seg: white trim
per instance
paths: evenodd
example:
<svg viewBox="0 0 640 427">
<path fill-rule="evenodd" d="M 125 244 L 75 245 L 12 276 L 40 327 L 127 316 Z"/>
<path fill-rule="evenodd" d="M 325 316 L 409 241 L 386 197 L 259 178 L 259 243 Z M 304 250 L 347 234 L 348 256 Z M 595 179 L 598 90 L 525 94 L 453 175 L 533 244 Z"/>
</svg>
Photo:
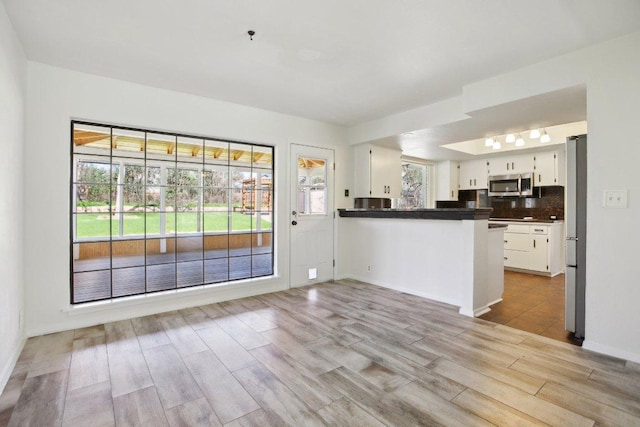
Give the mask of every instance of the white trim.
<svg viewBox="0 0 640 427">
<path fill-rule="evenodd" d="M 14 369 L 18 359 L 26 343 L 27 338 L 21 338 L 18 342 L 6 364 L 2 368 L 0 376 L 0 394 L 4 393 L 4 388 L 5 388 Z"/>
<path fill-rule="evenodd" d="M 211 295 L 212 289 L 218 293 L 230 289 L 239 290 L 251 287 L 262 282 L 278 279 L 276 275 L 262 277 L 250 278 L 242 280 L 187 287 L 151 293 L 142 294 L 125 297 L 119 297 L 101 301 L 89 302 L 72 305 L 70 304 L 61 311 L 71 316 L 114 310 L 122 308 L 149 304 L 167 301 L 177 301 L 199 295 Z"/>
<path fill-rule="evenodd" d="M 101 304 L 95 303 L 90 307 L 68 307 L 59 311 L 66 315 L 67 319 L 59 323 L 43 325 L 27 331 L 28 336 L 37 336 L 107 323 L 193 307 L 286 290 L 289 286 L 281 281 L 270 281 L 266 279 L 250 279 L 240 285 L 236 282 L 232 282 L 234 286 L 221 286 L 217 289 L 186 288 L 178 296 L 176 292 L 150 294 L 145 297 L 121 300 L 106 301 Z M 257 284 L 261 281 L 266 282 Z"/>
</svg>

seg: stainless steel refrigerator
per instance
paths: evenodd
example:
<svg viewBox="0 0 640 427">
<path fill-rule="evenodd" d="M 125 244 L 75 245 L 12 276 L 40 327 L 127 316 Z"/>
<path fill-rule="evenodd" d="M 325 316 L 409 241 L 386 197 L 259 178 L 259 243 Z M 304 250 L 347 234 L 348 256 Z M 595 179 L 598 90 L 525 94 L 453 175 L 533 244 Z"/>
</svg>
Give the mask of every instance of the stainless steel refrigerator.
<svg viewBox="0 0 640 427">
<path fill-rule="evenodd" d="M 580 135 L 568 137 L 566 146 L 567 172 L 565 217 L 566 231 L 566 260 L 565 283 L 565 330 L 574 332 L 575 338 L 584 338 L 585 330 L 585 278 L 587 231 L 586 227 L 587 171 L 587 135 Z"/>
</svg>

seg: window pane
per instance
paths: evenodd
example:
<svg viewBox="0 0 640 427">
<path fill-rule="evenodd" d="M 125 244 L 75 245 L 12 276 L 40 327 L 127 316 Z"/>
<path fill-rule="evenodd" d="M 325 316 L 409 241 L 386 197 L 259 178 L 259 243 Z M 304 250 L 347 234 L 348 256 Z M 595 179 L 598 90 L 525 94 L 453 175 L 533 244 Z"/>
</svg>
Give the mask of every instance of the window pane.
<svg viewBox="0 0 640 427">
<path fill-rule="evenodd" d="M 145 136 L 144 132 L 134 131 L 116 128 L 112 128 L 112 138 L 111 142 L 112 150 L 112 156 L 122 158 L 133 158 L 144 159 L 145 145 Z"/>
<path fill-rule="evenodd" d="M 111 270 L 102 270 L 98 271 L 94 271 L 75 273 L 73 277 L 73 286 L 74 290 L 73 295 L 73 302 L 76 303 L 100 300 L 103 299 L 110 298 L 111 294 Z"/>
<path fill-rule="evenodd" d="M 176 266 L 175 262 L 170 264 L 151 265 L 146 268 L 147 292 L 151 292 L 165 290 L 174 289 L 177 287 L 176 278 Z"/>
<path fill-rule="evenodd" d="M 192 261 L 188 262 L 182 262 L 177 264 L 177 286 L 180 287 L 194 286 L 203 284 L 204 276 L 204 266 L 203 261 Z"/>
<path fill-rule="evenodd" d="M 111 150 L 111 129 L 112 128 L 94 125 L 76 124 L 73 131 L 73 152 L 76 154 L 88 154 L 100 156 L 110 156 Z"/>
<path fill-rule="evenodd" d="M 109 212 L 104 213 L 81 213 L 75 214 L 76 235 L 77 239 L 93 237 L 110 238 L 110 231 L 111 217 Z"/>
<path fill-rule="evenodd" d="M 115 297 L 141 294 L 145 292 L 145 288 L 146 270 L 144 266 L 139 267 L 114 269 L 112 274 L 113 280 L 113 296 Z"/>
<path fill-rule="evenodd" d="M 327 214 L 327 203 L 326 196 L 327 192 L 326 185 L 326 176 L 327 172 L 325 159 L 318 159 L 298 157 L 298 173 L 297 177 L 298 187 L 298 198 L 297 203 L 299 215 Z"/>
<path fill-rule="evenodd" d="M 177 139 L 177 159 L 179 162 L 198 163 L 202 164 L 204 152 L 203 147 L 203 141 L 202 139 L 179 136 Z"/>
</svg>

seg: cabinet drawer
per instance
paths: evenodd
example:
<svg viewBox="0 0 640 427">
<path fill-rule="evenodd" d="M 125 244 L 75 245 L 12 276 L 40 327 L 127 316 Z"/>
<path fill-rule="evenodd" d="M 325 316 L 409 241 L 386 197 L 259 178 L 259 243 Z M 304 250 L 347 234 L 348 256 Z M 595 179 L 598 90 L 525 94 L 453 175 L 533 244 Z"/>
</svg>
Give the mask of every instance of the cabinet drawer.
<svg viewBox="0 0 640 427">
<path fill-rule="evenodd" d="M 528 233 L 526 234 L 508 233 L 504 233 L 504 249 L 507 250 L 528 251 L 531 250 L 532 244 L 532 240 Z"/>
<path fill-rule="evenodd" d="M 549 226 L 531 225 L 530 227 L 530 233 L 533 234 L 542 235 L 546 235 L 548 234 Z"/>
<path fill-rule="evenodd" d="M 531 227 L 529 225 L 519 224 L 508 224 L 507 229 L 506 228 L 505 233 L 516 233 L 529 234 L 530 231 L 529 227 Z"/>
<path fill-rule="evenodd" d="M 525 251 L 509 250 L 504 250 L 504 266 L 508 267 L 524 269 L 529 269 L 529 261 L 530 253 Z"/>
</svg>

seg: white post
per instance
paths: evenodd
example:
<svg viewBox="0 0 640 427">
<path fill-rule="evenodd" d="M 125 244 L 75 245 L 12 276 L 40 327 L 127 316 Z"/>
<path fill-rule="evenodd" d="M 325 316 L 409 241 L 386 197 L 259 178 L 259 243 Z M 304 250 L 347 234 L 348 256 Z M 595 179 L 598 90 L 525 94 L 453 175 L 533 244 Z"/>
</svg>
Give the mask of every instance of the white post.
<svg viewBox="0 0 640 427">
<path fill-rule="evenodd" d="M 119 170 L 117 182 L 116 195 L 116 207 L 118 214 L 118 219 L 119 223 L 118 230 L 118 236 L 122 237 L 124 235 L 123 231 L 124 213 L 123 192 L 123 188 L 125 173 L 125 165 L 121 160 L 119 163 Z"/>
<path fill-rule="evenodd" d="M 261 221 L 261 216 L 262 194 L 262 178 L 259 173 L 256 179 L 257 185 L 256 183 L 255 204 L 255 208 L 256 216 L 255 216 L 257 223 L 256 222 L 257 242 L 257 246 L 262 246 Z"/>
<path fill-rule="evenodd" d="M 166 215 L 165 211 L 166 207 L 166 191 L 167 175 L 166 166 L 161 163 L 160 170 L 161 185 L 160 190 L 160 228 L 159 233 L 161 237 L 164 237 L 166 234 Z M 165 254 L 166 250 L 166 238 L 163 238 L 160 241 L 160 252 Z"/>
</svg>

